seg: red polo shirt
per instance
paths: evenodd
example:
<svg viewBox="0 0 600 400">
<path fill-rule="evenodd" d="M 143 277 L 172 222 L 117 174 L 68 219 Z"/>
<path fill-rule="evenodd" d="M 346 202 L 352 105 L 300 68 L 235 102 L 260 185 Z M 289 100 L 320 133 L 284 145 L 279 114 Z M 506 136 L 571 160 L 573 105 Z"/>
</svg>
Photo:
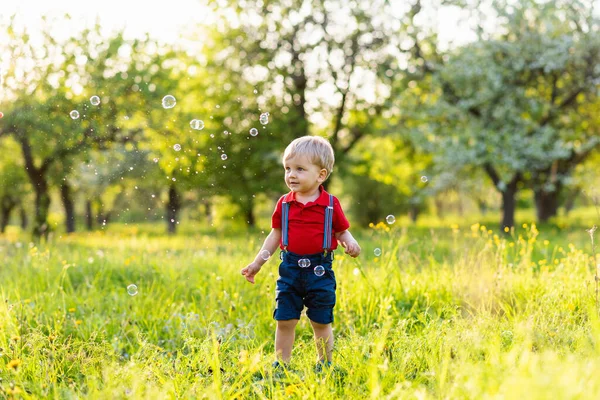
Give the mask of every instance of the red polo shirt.
<svg viewBox="0 0 600 400">
<path fill-rule="evenodd" d="M 329 195 L 321 185 L 320 189 L 320 196 L 314 201 L 303 204 L 295 200 L 295 193 L 291 192 L 281 197 L 277 203 L 275 210 L 272 216 L 272 228 L 282 228 L 282 202 L 285 201 L 289 203 L 288 223 L 288 250 L 296 254 L 305 255 L 319 253 L 323 251 L 323 239 L 324 229 L 325 209 L 329 204 Z M 338 244 L 334 234 L 337 232 L 341 232 L 349 228 L 349 223 L 344 214 L 338 199 L 334 196 L 334 204 L 333 223 L 331 243 L 331 250 L 336 249 Z M 283 249 L 282 241 L 279 248 Z"/>
</svg>

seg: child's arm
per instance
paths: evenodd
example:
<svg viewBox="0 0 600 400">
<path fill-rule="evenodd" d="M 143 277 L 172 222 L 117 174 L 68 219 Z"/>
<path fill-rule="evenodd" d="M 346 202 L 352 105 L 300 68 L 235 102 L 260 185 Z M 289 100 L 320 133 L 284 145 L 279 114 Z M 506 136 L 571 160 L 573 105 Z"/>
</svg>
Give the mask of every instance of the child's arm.
<svg viewBox="0 0 600 400">
<path fill-rule="evenodd" d="M 346 253 L 353 257 L 357 257 L 360 253 L 361 249 L 358 243 L 354 238 L 348 229 L 344 231 L 335 233 L 336 238 L 345 249 L 345 253 Z"/>
<path fill-rule="evenodd" d="M 241 270 L 241 274 L 245 276 L 246 280 L 254 284 L 254 276 L 259 272 L 263 265 L 276 250 L 279 247 L 281 238 L 281 228 L 273 228 L 270 233 L 265 240 L 261 249 L 255 257 L 254 261 Z M 262 254 L 265 250 L 268 251 L 268 256 Z"/>
</svg>

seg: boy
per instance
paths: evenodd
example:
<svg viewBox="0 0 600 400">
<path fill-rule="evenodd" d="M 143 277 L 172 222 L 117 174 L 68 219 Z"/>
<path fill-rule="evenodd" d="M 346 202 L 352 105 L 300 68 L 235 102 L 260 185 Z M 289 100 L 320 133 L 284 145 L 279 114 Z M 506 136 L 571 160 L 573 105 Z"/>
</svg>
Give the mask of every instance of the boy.
<svg viewBox="0 0 600 400">
<path fill-rule="evenodd" d="M 281 248 L 279 275 L 277 282 L 275 318 L 277 322 L 275 345 L 277 359 L 272 366 L 277 367 L 290 362 L 295 333 L 295 327 L 305 305 L 314 333 L 318 354 L 317 371 L 321 370 L 323 365 L 331 365 L 333 345 L 333 335 L 332 328 L 336 283 L 332 267 L 333 253 L 339 241 L 350 256 L 357 257 L 361 252 L 360 246 L 348 230 L 349 224 L 337 199 L 326 192 L 322 185 L 331 173 L 334 163 L 334 152 L 329 142 L 322 137 L 306 136 L 293 140 L 285 150 L 283 157 L 286 184 L 291 191 L 279 199 L 272 217 L 272 229 L 253 262 L 240 271 L 250 283 L 254 283 L 254 278 L 268 258 L 277 248 Z"/>
</svg>

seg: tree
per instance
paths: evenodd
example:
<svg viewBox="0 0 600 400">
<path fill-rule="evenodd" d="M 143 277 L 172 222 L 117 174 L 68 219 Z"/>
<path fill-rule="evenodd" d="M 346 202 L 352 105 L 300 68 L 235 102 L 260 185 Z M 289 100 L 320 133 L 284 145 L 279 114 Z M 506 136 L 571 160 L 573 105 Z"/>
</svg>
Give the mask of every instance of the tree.
<svg viewBox="0 0 600 400">
<path fill-rule="evenodd" d="M 387 87 L 393 74 L 389 50 L 390 40 L 397 40 L 393 32 L 396 27 L 391 5 L 384 1 L 360 1 L 360 7 L 345 8 L 342 1 L 323 2 L 312 0 L 241 2 L 219 2 L 214 11 L 222 17 L 205 46 L 206 64 L 213 86 L 205 92 L 219 99 L 220 109 L 210 111 L 222 129 L 234 133 L 226 137 L 217 135 L 230 160 L 226 169 L 215 175 L 216 186 L 228 188 L 232 200 L 241 206 L 249 223 L 253 223 L 252 209 L 254 196 L 257 192 L 280 193 L 283 187 L 279 156 L 291 139 L 308 134 L 320 134 L 328 137 L 335 150 L 339 168 L 344 168 L 342 160 L 360 139 L 373 132 L 373 121 L 384 113 L 388 91 Z M 270 121 L 265 130 L 258 124 L 259 114 L 270 112 Z M 248 132 L 254 126 L 261 134 L 249 138 Z M 227 102 L 227 97 L 238 98 L 237 103 Z M 246 142 L 235 139 L 236 134 L 242 134 Z M 257 183 L 256 177 L 264 178 Z"/>
<path fill-rule="evenodd" d="M 44 19 L 40 46 L 35 44 L 24 30 L 18 32 L 13 19 L 6 28 L 10 40 L 5 45 L 13 61 L 5 76 L 4 87 L 7 93 L 2 106 L 6 113 L 0 136 L 12 135 L 20 145 L 26 171 L 35 193 L 35 215 L 33 232 L 36 237 L 48 233 L 47 215 L 50 202 L 49 191 L 51 170 L 58 164 L 62 164 L 63 182 L 73 165 L 73 158 L 83 157 L 91 149 L 107 149 L 114 143 L 129 143 L 142 133 L 145 114 L 149 104 L 158 105 L 154 93 L 163 68 L 163 58 L 154 42 L 148 38 L 141 40 L 125 40 L 121 34 L 117 34 L 107 40 L 102 38 L 98 24 L 62 41 L 52 36 L 52 24 Z M 98 96 L 100 105 L 91 105 L 88 100 L 93 95 Z M 68 201 L 70 190 L 62 190 L 63 199 Z"/>
<path fill-rule="evenodd" d="M 585 12 L 584 2 L 565 3 L 558 1 L 544 2 L 526 1 L 509 5 L 499 1 L 493 3 L 501 23 L 500 34 L 467 45 L 428 64 L 432 83 L 425 115 L 426 125 L 415 131 L 414 139 L 434 152 L 436 161 L 445 166 L 476 166 L 484 170 L 503 197 L 502 227 L 514 226 L 515 194 L 524 185 L 531 185 L 536 192 L 539 220 L 544 221 L 555 212 L 557 206 L 555 202 L 565 178 L 600 145 L 598 133 L 593 124 L 597 117 L 600 104 L 597 94 L 600 72 L 596 66 L 600 60 L 600 39 L 597 34 L 598 20 Z"/>
</svg>

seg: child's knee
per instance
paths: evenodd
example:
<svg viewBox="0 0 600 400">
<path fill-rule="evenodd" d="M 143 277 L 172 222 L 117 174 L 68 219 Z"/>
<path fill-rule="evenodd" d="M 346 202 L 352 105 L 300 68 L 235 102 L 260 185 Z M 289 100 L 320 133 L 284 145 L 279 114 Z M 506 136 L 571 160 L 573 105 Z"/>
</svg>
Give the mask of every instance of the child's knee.
<svg viewBox="0 0 600 400">
<path fill-rule="evenodd" d="M 294 330 L 298 322 L 298 319 L 291 319 L 289 320 L 279 320 L 277 321 L 277 325 L 278 329 L 283 330 Z"/>
<path fill-rule="evenodd" d="M 322 331 L 327 330 L 331 328 L 331 323 L 327 323 L 325 324 L 310 320 L 312 326 L 314 330 Z"/>
</svg>

